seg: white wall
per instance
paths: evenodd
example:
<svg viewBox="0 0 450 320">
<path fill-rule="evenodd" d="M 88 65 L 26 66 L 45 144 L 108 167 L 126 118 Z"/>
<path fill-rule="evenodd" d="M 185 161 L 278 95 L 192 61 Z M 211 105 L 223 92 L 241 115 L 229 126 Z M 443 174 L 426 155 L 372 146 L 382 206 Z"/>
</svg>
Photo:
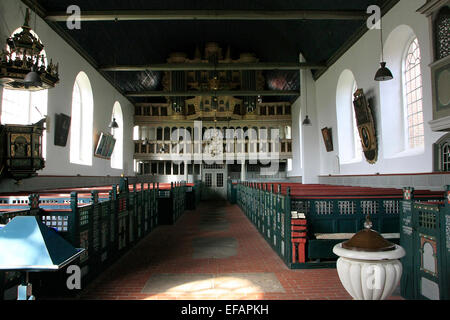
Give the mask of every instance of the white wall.
<svg viewBox="0 0 450 320">
<path fill-rule="evenodd" d="M 302 167 L 301 146 L 300 141 L 301 143 L 301 99 L 300 97 L 291 105 L 292 123 L 291 127 L 292 129 L 292 170 L 287 172 L 288 177 L 298 177 L 302 176 L 303 172 Z"/>
<path fill-rule="evenodd" d="M 320 168 L 318 158 L 320 155 L 320 149 L 324 147 L 323 141 L 319 141 L 319 132 L 321 136 L 320 128 L 318 126 L 318 117 L 316 105 L 316 86 L 313 80 L 312 74 L 309 70 L 301 71 L 301 78 L 304 84 L 301 99 L 303 106 L 301 114 L 301 120 L 300 124 L 302 132 L 301 136 L 303 149 L 302 156 L 303 171 L 302 182 L 306 184 L 318 183 L 318 177 Z M 306 115 L 306 110 L 313 126 L 303 126 L 302 123 Z M 307 90 L 304 89 L 307 85 Z M 307 111 L 306 108 L 306 103 L 307 105 Z"/>
<path fill-rule="evenodd" d="M 291 179 L 301 177 L 301 181 L 306 184 L 318 183 L 319 168 L 319 160 L 318 162 L 320 144 L 317 123 L 315 84 L 312 74 L 309 70 L 300 70 L 300 80 L 301 94 L 297 100 L 292 104 L 292 128 L 293 150 L 292 170 L 288 174 L 288 178 L 294 181 L 300 181 L 299 179 Z M 305 117 L 307 113 L 312 123 L 312 126 L 303 126 L 302 123 Z M 305 61 L 300 53 L 300 63 Z"/>
<path fill-rule="evenodd" d="M 47 156 L 46 167 L 38 174 L 43 175 L 77 175 L 102 176 L 106 175 L 117 176 L 122 174 L 129 175 L 134 175 L 133 168 L 133 160 L 134 146 L 132 139 L 134 109 L 132 104 L 124 97 L 69 45 L 61 38 L 42 20 L 38 16 L 36 31 L 46 50 L 47 58 L 59 63 L 59 70 L 60 82 L 52 89 L 48 90 L 48 115 L 50 119 L 50 131 L 47 136 Z M 112 109 L 116 100 L 121 104 L 124 121 L 124 161 L 123 170 L 112 169 L 109 160 L 93 157 L 92 166 L 71 164 L 69 160 L 70 133 L 66 147 L 54 146 L 54 129 L 55 113 L 62 113 L 71 115 L 72 90 L 76 76 L 80 71 L 84 71 L 89 78 L 93 90 L 94 108 L 93 134 L 94 148 L 97 135 L 100 131 L 110 132 L 108 126 L 111 120 Z M 0 38 L 3 42 L 13 31 L 21 26 L 24 20 L 25 5 L 16 0 L 1 0 L 0 5 Z M 31 25 L 34 30 L 34 13 L 32 13 Z M 2 43 L 2 49 L 6 44 Z"/>
<path fill-rule="evenodd" d="M 428 124 L 432 117 L 431 82 L 430 70 L 428 66 L 432 61 L 429 42 L 430 38 L 427 18 L 416 11 L 426 0 L 402 0 L 383 17 L 383 33 L 385 42 L 390 32 L 400 25 L 406 25 L 411 27 L 419 41 L 422 57 L 422 65 L 425 138 L 425 149 L 422 154 L 389 158 L 385 158 L 383 143 L 389 144 L 389 140 L 384 142 L 381 136 L 389 137 L 391 133 L 387 132 L 382 135 L 382 130 L 390 127 L 381 125 L 380 109 L 380 84 L 373 79 L 379 65 L 381 51 L 380 42 L 380 30 L 370 30 L 316 81 L 316 96 L 318 119 L 317 131 L 324 127 L 332 127 L 333 134 L 334 151 L 328 153 L 321 144 L 320 149 L 320 175 L 339 174 L 407 173 L 432 172 L 432 145 L 442 134 L 432 132 Z M 336 89 L 339 77 L 345 69 L 351 70 L 354 75 L 359 88 L 363 88 L 366 96 L 373 98 L 379 147 L 378 161 L 373 166 L 363 159 L 360 163 L 341 164 L 339 170 L 336 170 L 336 157 L 339 153 L 339 143 L 337 134 Z M 398 104 L 385 98 L 383 108 L 402 108 Z M 394 73 L 394 77 L 401 77 L 399 73 Z"/>
<path fill-rule="evenodd" d="M 399 25 L 409 25 L 419 40 L 422 56 L 422 73 L 424 86 L 425 150 L 423 154 L 403 157 L 385 159 L 381 130 L 388 126 L 381 126 L 380 109 L 380 84 L 373 80 L 380 58 L 379 30 L 369 31 L 314 83 L 309 72 L 302 73 L 302 78 L 306 77 L 308 86 L 308 112 L 314 126 L 305 128 L 300 125 L 305 115 L 305 99 L 303 94 L 293 105 L 293 121 L 292 128 L 294 157 L 292 170 L 288 175 L 294 177 L 303 176 L 304 183 L 315 182 L 318 175 L 339 174 L 402 173 L 427 172 L 432 171 L 432 158 L 431 145 L 442 135 L 430 131 L 428 121 L 432 119 L 431 96 L 431 78 L 428 64 L 432 61 L 429 42 L 428 22 L 426 17 L 416 12 L 417 8 L 424 4 L 426 0 L 401 0 L 383 19 L 384 39 Z M 48 90 L 48 114 L 51 120 L 48 140 L 46 168 L 39 174 L 52 175 L 119 175 L 123 173 L 133 176 L 133 146 L 132 139 L 133 117 L 133 108 L 130 102 L 122 96 L 85 60 L 52 30 L 45 22 L 38 18 L 36 31 L 45 46 L 47 57 L 60 64 L 60 83 L 53 89 Z M 70 115 L 72 90 L 75 78 L 79 71 L 84 71 L 89 77 L 93 89 L 94 103 L 94 135 L 101 131 L 109 131 L 108 126 L 115 99 L 120 102 L 124 117 L 124 170 L 111 169 L 110 162 L 94 157 L 92 166 L 70 164 L 69 159 L 70 138 L 65 148 L 54 145 L 54 113 L 64 113 Z M 339 144 L 337 136 L 336 89 L 339 77 L 344 69 L 352 70 L 359 87 L 363 89 L 368 97 L 373 97 L 378 132 L 379 154 L 377 164 L 371 165 L 364 160 L 359 163 L 355 163 L 337 166 L 337 156 L 339 152 Z M 21 26 L 25 7 L 20 1 L 10 0 L 1 0 L 0 5 L 1 20 L 0 27 L 0 39 L 6 39 L 13 30 Z M 332 127 L 334 152 L 326 152 L 321 136 L 322 127 Z M 300 150 L 300 136 L 304 150 Z"/>
</svg>

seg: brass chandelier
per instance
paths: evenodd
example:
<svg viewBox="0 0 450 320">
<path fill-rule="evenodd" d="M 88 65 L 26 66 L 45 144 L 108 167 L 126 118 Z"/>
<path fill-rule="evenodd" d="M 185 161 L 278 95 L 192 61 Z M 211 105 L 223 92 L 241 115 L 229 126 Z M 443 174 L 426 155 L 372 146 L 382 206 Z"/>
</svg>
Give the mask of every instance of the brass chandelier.
<svg viewBox="0 0 450 320">
<path fill-rule="evenodd" d="M 16 33 L 6 40 L 8 46 L 8 50 L 2 50 L 0 57 L 0 82 L 6 89 L 20 90 L 37 91 L 52 88 L 59 82 L 59 76 L 58 74 L 59 64 L 53 64 L 52 59 L 46 67 L 45 62 L 45 57 L 43 53 L 44 45 L 36 36 L 31 33 L 30 20 L 30 11 L 27 7 L 24 24 L 21 31 Z"/>
</svg>

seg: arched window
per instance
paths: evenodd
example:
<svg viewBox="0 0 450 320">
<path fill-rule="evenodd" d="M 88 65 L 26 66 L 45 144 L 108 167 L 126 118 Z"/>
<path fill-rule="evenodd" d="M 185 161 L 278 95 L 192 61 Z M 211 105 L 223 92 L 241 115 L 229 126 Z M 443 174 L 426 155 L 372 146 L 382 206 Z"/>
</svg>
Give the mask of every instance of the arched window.
<svg viewBox="0 0 450 320">
<path fill-rule="evenodd" d="M 344 70 L 341 75 L 338 81 L 336 96 L 336 110 L 338 130 L 339 153 L 340 164 L 358 162 L 362 160 L 362 148 L 358 131 L 353 104 L 353 94 L 357 89 L 357 85 L 353 73 L 349 70 Z"/>
<path fill-rule="evenodd" d="M 386 40 L 384 47 L 384 56 L 388 66 L 394 76 L 393 80 L 379 83 L 380 89 L 381 145 L 385 159 L 410 156 L 413 156 L 424 152 L 424 124 L 422 92 L 421 61 L 419 43 L 413 29 L 407 25 L 399 25 L 390 33 Z"/>
<path fill-rule="evenodd" d="M 449 172 L 450 170 L 450 144 L 448 143 L 447 143 L 442 146 L 441 155 L 442 171 Z"/>
<path fill-rule="evenodd" d="M 404 76 L 403 80 L 404 84 L 404 94 L 405 116 L 407 132 L 407 138 L 408 148 L 423 147 L 424 143 L 423 104 L 422 84 L 421 65 L 421 57 L 418 39 L 414 38 L 407 48 L 404 63 Z"/>
<path fill-rule="evenodd" d="M 139 126 L 134 126 L 133 129 L 133 140 L 140 140 L 139 130 Z"/>
<path fill-rule="evenodd" d="M 113 152 L 111 158 L 111 168 L 119 169 L 123 169 L 123 116 L 121 107 L 119 102 L 115 102 L 113 109 L 112 116 L 112 121 L 114 118 L 118 125 L 118 128 L 111 128 L 111 132 L 116 140 Z"/>
<path fill-rule="evenodd" d="M 435 172 L 450 172 L 450 133 L 447 133 L 438 140 L 433 145 L 433 164 L 434 164 L 433 168 Z"/>
<path fill-rule="evenodd" d="M 285 139 L 292 139 L 292 131 L 291 126 L 286 126 L 285 129 Z"/>
<path fill-rule="evenodd" d="M 136 140 L 144 140 L 149 138 L 148 135 L 148 128 L 145 126 L 138 126 L 138 137 L 140 137 Z"/>
<path fill-rule="evenodd" d="M 74 84 L 72 96 L 71 128 L 70 147 L 70 162 L 73 163 L 85 165 L 92 165 L 92 154 L 93 116 L 93 97 L 90 82 L 87 76 L 84 72 L 80 72 L 77 77 Z"/>
<path fill-rule="evenodd" d="M 42 119 L 47 114 L 48 94 L 48 90 L 33 91 L 21 90 L 12 90 L 4 88 L 3 87 L 1 115 L 1 123 L 6 124 L 20 124 L 25 125 L 35 123 Z M 43 133 L 42 154 L 45 160 L 46 156 L 47 134 L 45 130 Z M 12 35 L 22 32 L 22 27 L 12 32 Z M 45 50 L 41 51 L 44 58 L 44 64 L 47 65 Z M 37 34 L 30 30 L 31 34 L 38 38 Z M 40 60 L 38 65 L 42 65 L 42 60 Z M 9 52 L 9 46 L 5 49 Z"/>
</svg>

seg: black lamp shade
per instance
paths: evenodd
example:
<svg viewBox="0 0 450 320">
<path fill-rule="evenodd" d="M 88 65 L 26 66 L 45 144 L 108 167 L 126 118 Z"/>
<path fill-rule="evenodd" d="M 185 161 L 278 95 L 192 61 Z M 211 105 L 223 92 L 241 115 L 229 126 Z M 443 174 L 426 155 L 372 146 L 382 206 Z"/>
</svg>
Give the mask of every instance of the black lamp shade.
<svg viewBox="0 0 450 320">
<path fill-rule="evenodd" d="M 393 78 L 393 76 L 391 72 L 386 66 L 386 62 L 382 62 L 380 63 L 381 67 L 378 70 L 375 76 L 375 80 L 378 81 L 385 81 L 392 80 Z"/>
<path fill-rule="evenodd" d="M 302 124 L 305 126 L 312 126 L 312 123 L 307 114 Z"/>
<path fill-rule="evenodd" d="M 116 121 L 114 117 L 112 122 L 111 120 L 111 123 L 109 124 L 109 128 L 113 128 L 115 129 L 119 127 L 118 123 Z"/>
</svg>

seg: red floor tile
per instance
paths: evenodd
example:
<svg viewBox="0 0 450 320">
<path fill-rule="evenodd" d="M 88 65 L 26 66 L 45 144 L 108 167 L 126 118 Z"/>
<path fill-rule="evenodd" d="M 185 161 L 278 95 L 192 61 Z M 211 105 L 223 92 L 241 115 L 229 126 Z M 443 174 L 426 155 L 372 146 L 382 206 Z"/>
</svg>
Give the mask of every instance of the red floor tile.
<svg viewBox="0 0 450 320">
<path fill-rule="evenodd" d="M 302 299 L 351 299 L 341 284 L 335 269 L 324 269 L 290 270 L 266 242 L 253 225 L 236 205 L 223 204 L 226 211 L 225 219 L 229 222 L 228 230 L 206 231 L 199 228 L 201 213 L 205 213 L 221 204 L 208 202 L 202 202 L 196 211 L 186 211 L 176 224 L 172 226 L 161 226 L 155 229 L 152 233 L 142 240 L 126 255 L 108 269 L 82 292 L 81 299 L 160 299 L 168 300 L 173 299 L 218 299 L 222 300 L 259 299 L 293 300 Z M 234 273 L 263 273 L 268 272 L 275 274 L 285 292 L 270 293 L 256 292 L 244 292 L 223 291 L 207 295 L 196 292 L 169 292 L 154 294 L 145 294 L 141 293 L 147 281 L 152 275 L 161 274 L 207 274 Z M 192 259 L 192 239 L 199 237 L 231 237 L 238 240 L 237 255 L 224 259 Z"/>
</svg>

